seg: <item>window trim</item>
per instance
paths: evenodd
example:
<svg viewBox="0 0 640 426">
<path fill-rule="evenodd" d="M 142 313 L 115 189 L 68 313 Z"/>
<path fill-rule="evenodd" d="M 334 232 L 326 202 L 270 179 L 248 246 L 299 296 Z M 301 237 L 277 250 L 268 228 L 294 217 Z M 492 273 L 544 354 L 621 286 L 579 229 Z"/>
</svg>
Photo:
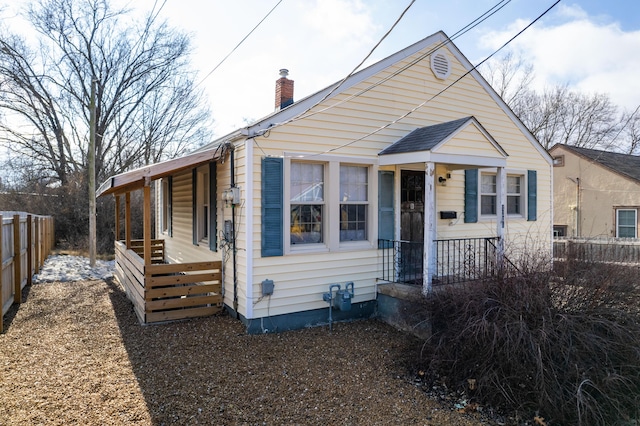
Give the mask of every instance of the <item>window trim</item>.
<svg viewBox="0 0 640 426">
<path fill-rule="evenodd" d="M 357 165 L 346 163 L 340 163 L 340 179 L 338 183 L 340 187 L 340 192 L 337 198 L 339 206 L 339 212 L 340 216 L 338 220 L 339 232 L 339 238 L 340 244 L 344 244 L 369 240 L 369 223 L 371 214 L 370 207 L 370 177 L 371 171 L 369 167 L 362 165 Z M 363 239 L 351 240 L 342 240 L 342 221 L 343 223 L 342 210 L 343 206 L 364 206 L 365 226 L 364 233 L 365 235 Z M 342 192 L 342 167 L 357 168 L 365 169 L 366 183 L 365 181 L 366 189 L 366 200 L 345 200 L 344 195 Z"/>
<path fill-rule="evenodd" d="M 315 155 L 307 161 L 307 155 L 300 153 L 292 153 L 284 152 L 283 203 L 283 228 L 284 255 L 296 254 L 321 253 L 376 248 L 378 243 L 373 238 L 377 233 L 377 194 L 372 191 L 377 187 L 378 169 L 376 160 L 372 160 L 345 156 Z M 317 243 L 296 245 L 291 243 L 291 163 L 297 161 L 324 164 L 324 206 L 323 243 Z M 340 165 L 350 165 L 367 167 L 367 180 L 368 184 L 367 193 L 368 202 L 366 214 L 367 218 L 366 233 L 367 239 L 359 241 L 340 241 Z"/>
<path fill-rule="evenodd" d="M 565 163 L 565 156 L 563 155 L 553 156 L 553 167 L 564 167 Z"/>
<path fill-rule="evenodd" d="M 169 210 L 170 212 L 169 203 L 169 182 L 167 177 L 161 179 L 161 202 L 162 200 L 161 209 L 161 233 L 167 235 L 169 234 Z"/>
<path fill-rule="evenodd" d="M 616 238 L 638 238 L 638 209 L 631 207 L 615 207 L 615 226 Z M 620 237 L 620 224 L 619 213 L 623 211 L 630 211 L 634 212 L 635 217 L 634 226 L 634 237 Z"/>
<path fill-rule="evenodd" d="M 520 200 L 520 213 L 507 213 L 507 217 L 514 218 L 519 218 L 526 219 L 528 208 L 527 204 L 528 196 L 528 172 L 525 170 L 507 169 L 505 175 L 506 178 L 515 176 L 520 177 L 520 192 L 519 196 Z M 482 193 L 482 175 L 491 175 L 498 176 L 497 169 L 493 168 L 489 169 L 480 169 L 479 172 L 477 193 L 478 211 L 478 217 L 479 221 L 486 220 L 493 220 L 497 218 L 497 214 L 482 214 L 482 196 L 487 194 Z M 505 182 L 504 188 L 507 192 L 505 195 L 505 212 L 508 208 L 508 197 L 510 196 L 508 192 L 508 182 Z M 496 194 L 489 194 L 496 197 L 496 213 L 499 207 L 497 197 L 498 195 L 499 183 L 496 178 Z"/>
<path fill-rule="evenodd" d="M 209 187 L 210 183 L 210 172 L 208 164 L 197 168 L 196 199 L 196 218 L 197 222 L 196 226 L 197 240 L 198 245 L 208 245 L 211 231 L 211 227 L 209 221 L 211 204 Z M 207 208 L 206 212 L 203 208 Z M 205 229 L 207 233 L 205 236 Z"/>
<path fill-rule="evenodd" d="M 285 201 L 287 216 L 289 220 L 289 224 L 285 228 L 285 238 L 288 242 L 290 246 L 295 246 L 295 250 L 302 250 L 306 247 L 324 247 L 327 236 L 328 209 L 327 208 L 327 167 L 324 162 L 312 161 L 294 161 L 289 162 L 288 175 L 288 179 L 285 179 L 286 192 Z M 297 202 L 293 203 L 291 199 L 291 180 L 292 176 L 291 169 L 291 163 L 297 163 L 312 165 L 318 165 L 322 166 L 322 201 L 317 201 Z M 322 210 L 321 233 L 320 243 L 311 243 L 291 244 L 291 219 L 292 205 L 308 206 L 321 206 Z"/>
</svg>

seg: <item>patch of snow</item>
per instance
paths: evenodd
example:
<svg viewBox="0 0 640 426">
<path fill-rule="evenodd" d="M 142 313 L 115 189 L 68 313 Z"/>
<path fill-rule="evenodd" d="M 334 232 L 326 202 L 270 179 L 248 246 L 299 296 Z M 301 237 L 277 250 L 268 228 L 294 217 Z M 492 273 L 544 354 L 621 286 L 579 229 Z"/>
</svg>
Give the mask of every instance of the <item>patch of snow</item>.
<svg viewBox="0 0 640 426">
<path fill-rule="evenodd" d="M 45 261 L 44 265 L 39 273 L 34 276 L 34 283 L 78 281 L 94 279 L 107 279 L 113 277 L 114 273 L 115 261 L 109 261 L 97 260 L 93 269 L 90 265 L 89 258 L 80 256 L 62 255 L 51 255 Z"/>
</svg>

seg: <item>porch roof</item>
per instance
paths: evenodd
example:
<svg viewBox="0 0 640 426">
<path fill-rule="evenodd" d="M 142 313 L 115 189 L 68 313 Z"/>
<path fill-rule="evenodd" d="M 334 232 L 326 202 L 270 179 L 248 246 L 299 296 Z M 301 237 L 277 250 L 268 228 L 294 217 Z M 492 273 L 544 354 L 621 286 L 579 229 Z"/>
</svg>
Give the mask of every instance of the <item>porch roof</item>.
<svg viewBox="0 0 640 426">
<path fill-rule="evenodd" d="M 101 196 L 111 194 L 119 194 L 142 188 L 146 180 L 151 181 L 173 174 L 186 169 L 192 168 L 223 158 L 225 150 L 225 144 L 220 144 L 214 147 L 162 162 L 149 165 L 113 176 L 107 179 L 98 189 L 96 195 Z"/>
<path fill-rule="evenodd" d="M 474 116 L 470 116 L 451 121 L 416 129 L 383 150 L 379 153 L 381 165 L 414 163 L 419 162 L 436 162 L 471 165 L 489 167 L 505 167 L 508 154 L 477 120 Z M 469 127 L 477 140 L 473 141 L 473 150 L 482 153 L 470 154 L 463 146 L 447 149 L 446 145 L 462 132 Z"/>
</svg>

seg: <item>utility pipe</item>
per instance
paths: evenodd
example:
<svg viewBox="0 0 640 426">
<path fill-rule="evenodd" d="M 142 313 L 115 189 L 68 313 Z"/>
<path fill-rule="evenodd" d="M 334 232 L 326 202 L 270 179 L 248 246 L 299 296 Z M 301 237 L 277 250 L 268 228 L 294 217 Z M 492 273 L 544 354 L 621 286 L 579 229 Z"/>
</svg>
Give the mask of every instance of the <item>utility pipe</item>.
<svg viewBox="0 0 640 426">
<path fill-rule="evenodd" d="M 234 202 L 231 204 L 232 218 L 231 236 L 232 244 L 232 252 L 233 274 L 233 307 L 236 319 L 239 317 L 238 308 L 237 273 L 237 260 L 236 237 L 236 217 L 235 210 L 236 206 Z M 230 184 L 232 188 L 235 188 L 235 167 L 234 148 L 231 144 L 230 161 Z"/>
</svg>

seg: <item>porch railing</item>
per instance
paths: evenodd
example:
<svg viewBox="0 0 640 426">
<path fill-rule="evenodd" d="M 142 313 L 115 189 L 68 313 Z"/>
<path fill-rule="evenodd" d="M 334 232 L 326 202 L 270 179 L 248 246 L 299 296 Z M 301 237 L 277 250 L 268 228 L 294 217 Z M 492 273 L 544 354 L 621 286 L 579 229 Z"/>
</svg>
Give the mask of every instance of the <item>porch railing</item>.
<svg viewBox="0 0 640 426">
<path fill-rule="evenodd" d="M 485 237 L 483 238 L 448 239 L 434 241 L 436 260 L 432 278 L 432 285 L 449 284 L 478 280 L 494 274 L 497 270 L 498 266 L 496 254 L 499 237 Z M 382 272 L 381 280 L 411 284 L 423 284 L 423 242 L 418 242 L 383 240 L 379 240 L 379 246 L 381 250 Z"/>
<path fill-rule="evenodd" d="M 132 241 L 132 248 L 128 249 L 123 242 L 115 241 L 116 269 L 115 274 L 132 302 L 136 313 L 141 322 L 145 324 L 212 315 L 222 311 L 222 269 L 221 261 L 210 261 L 185 263 L 163 264 L 156 259 L 151 265 L 144 265 L 143 253 L 135 248 L 141 244 Z M 165 246 L 155 242 L 152 247 L 153 260 Z"/>
</svg>

